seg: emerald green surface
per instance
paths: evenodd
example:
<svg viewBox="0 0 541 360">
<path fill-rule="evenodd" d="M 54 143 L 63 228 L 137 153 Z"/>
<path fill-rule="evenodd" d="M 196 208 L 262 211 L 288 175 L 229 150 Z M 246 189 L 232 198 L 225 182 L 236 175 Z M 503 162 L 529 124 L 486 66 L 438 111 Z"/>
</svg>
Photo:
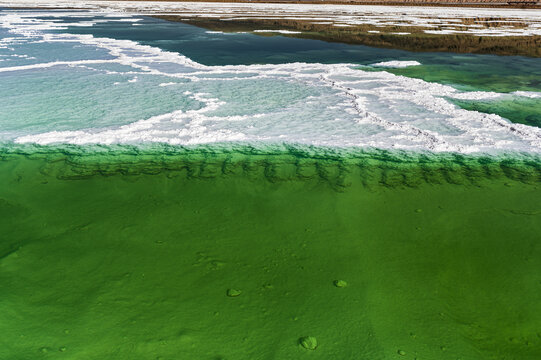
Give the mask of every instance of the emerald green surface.
<svg viewBox="0 0 541 360">
<path fill-rule="evenodd" d="M 450 63 L 441 59 L 441 64 L 436 64 L 384 70 L 396 74 L 420 79 L 431 82 L 435 82 L 450 85 L 456 88 L 468 91 L 487 91 L 502 92 L 525 91 L 540 91 L 541 87 L 540 77 L 541 71 L 537 68 L 528 66 L 528 62 L 532 59 L 517 57 L 499 57 L 493 58 L 494 62 L 489 65 L 479 61 L 474 62 L 467 56 L 455 55 Z M 514 63 L 512 67 L 504 65 L 511 60 Z M 489 62 L 491 58 L 487 58 L 487 63 Z"/>
<path fill-rule="evenodd" d="M 112 150 L 21 148 L 2 151 L 0 166 L 0 359 L 506 359 L 541 359 L 541 216 L 540 161 L 534 156 L 476 157 L 397 153 L 379 151 L 335 154 L 312 150 L 266 151 L 251 149 L 196 149 L 148 151 L 126 148 Z"/>
<path fill-rule="evenodd" d="M 462 108 L 469 110 L 477 111 L 485 113 L 492 113 L 497 114 L 516 123 L 520 123 L 531 126 L 541 127 L 541 98 L 525 98 L 515 97 L 515 98 L 499 100 L 499 99 L 481 101 L 477 101 L 450 99 L 449 100 Z"/>
</svg>

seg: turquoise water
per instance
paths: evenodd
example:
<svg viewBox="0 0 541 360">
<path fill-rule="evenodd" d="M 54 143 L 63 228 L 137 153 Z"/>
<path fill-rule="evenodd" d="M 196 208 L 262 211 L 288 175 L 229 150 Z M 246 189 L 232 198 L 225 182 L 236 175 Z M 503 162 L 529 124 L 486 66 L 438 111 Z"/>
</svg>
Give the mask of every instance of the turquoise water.
<svg viewBox="0 0 541 360">
<path fill-rule="evenodd" d="M 275 64 L 297 62 L 322 63 L 355 63 L 368 65 L 374 63 L 393 60 L 415 60 L 420 62 L 423 66 L 393 71 L 428 80 L 451 84 L 467 89 L 473 89 L 493 91 L 541 90 L 541 63 L 540 59 L 517 56 L 506 56 L 467 54 L 412 52 L 402 50 L 378 48 L 280 36 L 264 37 L 252 34 L 234 33 L 209 33 L 204 29 L 181 23 L 175 23 L 153 18 L 143 17 L 135 28 L 131 23 L 100 23 L 88 28 L 70 27 L 68 31 L 83 34 L 90 34 L 101 37 L 110 37 L 132 40 L 169 51 L 179 52 L 198 62 L 207 65 Z"/>
<path fill-rule="evenodd" d="M 202 104 L 176 91 L 174 87 L 166 87 L 162 89 L 157 85 L 168 80 L 166 78 L 141 74 L 126 73 L 122 67 L 106 65 L 91 69 L 79 68 L 74 69 L 67 66 L 60 66 L 49 72 L 31 70 L 22 75 L 16 72 L 7 73 L 1 77 L 3 85 L 0 91 L 3 103 L 0 113 L 0 126 L 3 131 L 24 134 L 30 131 L 46 127 L 53 122 L 56 130 L 76 130 L 84 128 L 120 125 L 133 121 L 132 113 L 145 118 L 180 109 L 186 110 L 199 109 Z M 130 81 L 136 78 L 136 82 L 130 84 Z M 142 101 L 129 101 L 134 98 Z M 106 74 L 112 71 L 118 74 Z M 95 99 L 100 99 L 98 105 Z"/>
<path fill-rule="evenodd" d="M 131 40 L 170 51 L 179 52 L 198 62 L 207 65 L 273 64 L 297 62 L 320 63 L 356 63 L 368 65 L 377 62 L 397 60 L 415 60 L 423 65 L 401 69 L 386 69 L 393 73 L 445 84 L 468 91 L 489 91 L 502 92 L 525 91 L 541 91 L 541 63 L 540 59 L 517 56 L 499 56 L 491 55 L 413 52 L 393 49 L 385 49 L 356 45 L 343 44 L 281 36 L 263 37 L 252 34 L 234 33 L 210 33 L 200 28 L 181 23 L 173 23 L 148 17 L 144 17 L 137 28 L 125 23 L 101 23 L 89 28 L 70 28 L 71 32 Z M 526 120 L 526 118 L 535 119 L 541 107 L 541 99 L 530 99 L 528 106 L 522 107 L 521 111 L 524 115 L 516 122 L 537 126 L 536 120 Z M 501 115 L 514 122 L 517 117 L 509 116 L 510 112 L 494 106 L 490 112 Z M 483 106 L 481 102 L 476 109 Z"/>
</svg>

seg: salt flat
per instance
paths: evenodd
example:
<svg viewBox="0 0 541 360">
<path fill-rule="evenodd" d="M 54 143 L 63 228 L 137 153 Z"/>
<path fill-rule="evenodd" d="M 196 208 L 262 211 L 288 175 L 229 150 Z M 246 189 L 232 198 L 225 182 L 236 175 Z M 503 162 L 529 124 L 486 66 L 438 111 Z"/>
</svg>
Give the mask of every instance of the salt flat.
<svg viewBox="0 0 541 360">
<path fill-rule="evenodd" d="M 128 1 L 100 1 L 84 2 L 69 0 L 36 1 L 32 0 L 16 0 L 14 1 L 0 1 L 0 6 L 23 7 L 74 8 L 96 9 L 109 11 L 132 12 L 155 15 L 178 15 L 187 19 L 200 17 L 217 18 L 226 21 L 249 19 L 273 19 L 331 23 L 335 26 L 342 27 L 355 26 L 368 24 L 377 27 L 418 27 L 428 34 L 467 34 L 485 36 L 541 36 L 541 10 L 530 9 L 472 8 L 446 7 L 421 7 L 354 5 L 306 4 L 228 3 Z"/>
</svg>

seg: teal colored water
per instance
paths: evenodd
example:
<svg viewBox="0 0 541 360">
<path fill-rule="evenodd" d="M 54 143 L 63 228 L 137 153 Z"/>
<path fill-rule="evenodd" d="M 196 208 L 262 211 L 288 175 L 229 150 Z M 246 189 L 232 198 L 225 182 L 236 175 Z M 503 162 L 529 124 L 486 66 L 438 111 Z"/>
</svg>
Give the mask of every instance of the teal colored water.
<svg viewBox="0 0 541 360">
<path fill-rule="evenodd" d="M 181 23 L 146 17 L 134 27 L 131 23 L 101 23 L 88 28 L 70 27 L 69 32 L 131 40 L 170 51 L 179 52 L 198 62 L 208 65 L 272 64 L 298 62 L 321 63 L 354 63 L 367 65 L 378 62 L 394 60 L 417 60 L 423 65 L 404 69 L 391 69 L 394 73 L 452 85 L 463 89 L 508 92 L 521 90 L 528 91 L 541 91 L 541 59 L 516 56 L 500 56 L 492 55 L 412 52 L 402 50 L 378 48 L 280 36 L 264 37 L 253 34 L 236 33 L 232 34 L 207 33 L 204 29 Z"/>
<path fill-rule="evenodd" d="M 3 102 L 0 112 L 0 127 L 3 133 L 22 134 L 47 128 L 53 123 L 55 131 L 76 130 L 84 128 L 122 125 L 132 122 L 135 114 L 142 119 L 176 110 L 195 110 L 201 108 L 202 104 L 177 91 L 172 87 L 159 87 L 159 83 L 168 82 L 167 78 L 136 73 L 122 66 L 102 65 L 92 69 L 82 68 L 74 69 L 68 66 L 58 66 L 52 71 L 31 70 L 23 74 L 19 72 L 10 72 L 1 76 L 2 86 L 0 92 Z"/>
</svg>

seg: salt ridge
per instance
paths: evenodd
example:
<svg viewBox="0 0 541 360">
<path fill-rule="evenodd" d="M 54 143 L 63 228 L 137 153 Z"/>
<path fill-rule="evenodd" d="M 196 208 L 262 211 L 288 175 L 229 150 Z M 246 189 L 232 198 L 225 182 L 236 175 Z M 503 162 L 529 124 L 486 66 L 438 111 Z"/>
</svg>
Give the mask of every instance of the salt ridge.
<svg viewBox="0 0 541 360">
<path fill-rule="evenodd" d="M 371 66 L 380 67 L 399 68 L 403 68 L 413 66 L 417 66 L 422 65 L 420 62 L 416 61 L 385 61 L 387 62 L 382 62 L 371 64 Z"/>
</svg>

